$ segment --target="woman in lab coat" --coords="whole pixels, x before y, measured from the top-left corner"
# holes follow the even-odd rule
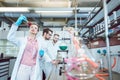
[[[8,34],[7,39],[11,42],[16,45],[20,48],[17,57],[14,67],[11,78],[11,80],[42,80],[42,71],[41,67],[42,65],[40,63],[40,59],[41,59],[39,55],[38,54],[40,53],[38,53],[41,47],[41,41],[39,37],[39,40],[36,36],[38,32],[38,26],[36,24],[32,24],[30,25],[29,34],[28,36],[22,39],[19,39],[15,37],[16,33],[17,30],[19,25],[24,21],[28,21],[27,20],[25,16],[20,16],[16,22],[14,23],[16,24],[12,24],[12,26]],[[48,59],[49,62],[49,58],[46,57],[46,55],[44,55],[43,59],[47,58],[46,60]]]

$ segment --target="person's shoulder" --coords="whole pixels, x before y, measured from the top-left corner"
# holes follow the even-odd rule
[[[52,43],[50,40],[45,40],[47,44],[48,45]]]
[[[44,40],[42,36],[38,36],[37,38],[39,41],[43,41]]]
[[[61,44],[61,41],[58,41],[57,44]]]
[[[37,39],[42,39],[42,36],[37,36]]]
[[[47,41],[48,45],[52,45],[53,43],[53,42],[49,40]]]

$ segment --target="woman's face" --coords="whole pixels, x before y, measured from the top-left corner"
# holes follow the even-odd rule
[[[31,25],[29,31],[31,34],[35,34],[35,36],[38,32],[38,26],[36,25]]]

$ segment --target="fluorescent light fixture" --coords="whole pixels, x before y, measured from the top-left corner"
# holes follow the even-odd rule
[[[34,11],[37,13],[72,13],[72,11]]]
[[[0,7],[0,12],[29,12],[31,10],[29,8],[25,7]],[[36,10],[34,9],[36,13],[72,13],[72,10],[67,10],[69,11],[65,10],[67,11],[63,10],[56,10],[58,11],[52,10],[54,11],[46,10]]]
[[[0,7],[0,12],[29,12],[28,8],[23,8],[25,7],[22,8],[18,7],[20,8],[14,7]]]

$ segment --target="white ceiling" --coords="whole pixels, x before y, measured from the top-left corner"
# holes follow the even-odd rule
[[[21,13],[23,9],[24,10],[23,8],[26,8],[26,10],[29,10],[27,11],[19,14],[29,13],[27,12],[31,13],[29,14],[34,13],[39,16],[37,19],[31,19],[29,20],[34,20],[41,21],[46,24],[44,26],[48,25],[49,26],[61,26],[66,25],[69,20],[74,20],[74,16],[75,16],[74,12],[75,8],[75,3],[77,6],[78,14],[78,18],[83,18],[88,17],[89,13],[90,12],[94,9],[95,5],[101,0],[0,0],[0,10],[1,14],[3,12],[12,12],[12,13],[8,14],[10,15],[5,17],[9,17],[7,19],[15,21],[17,17],[13,17],[16,15],[14,15],[15,13],[13,14],[13,12],[19,12],[20,11]],[[99,5],[97,9],[95,10],[96,12],[101,5]],[[32,16],[28,16],[28,17],[33,18]],[[16,7],[17,10],[15,10]],[[12,9],[13,7],[14,9]],[[20,9],[21,7],[22,9]],[[9,10],[6,10],[7,9]]]
[[[41,7],[45,8],[50,7],[48,8],[52,7],[56,8],[61,7],[74,7],[76,2],[79,6],[80,7],[81,6],[82,8],[82,6],[87,7],[91,6],[89,7],[94,7],[97,2],[101,0],[0,0],[1,4],[1,6],[5,7],[3,6],[9,7],[13,6],[14,7],[19,7],[17,6],[22,7]]]
[[[46,7],[44,8],[50,7],[48,8],[53,7],[57,8],[62,7],[71,7],[71,1],[67,0],[11,0],[13,1],[9,0],[1,0],[1,1],[3,4],[3,6],[8,6],[12,7],[10,6],[16,7],[14,6],[19,7]]]

